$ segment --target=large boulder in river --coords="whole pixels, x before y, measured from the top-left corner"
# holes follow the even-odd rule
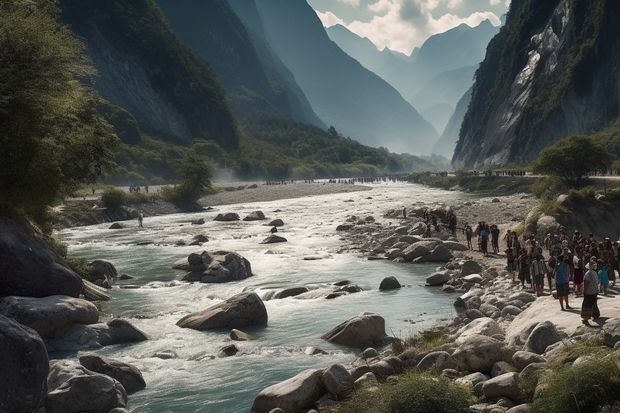
[[[178,326],[184,328],[190,328],[198,330],[206,330],[226,328],[239,328],[247,326],[266,326],[268,319],[267,312],[263,302],[256,293],[247,292],[236,295],[221,303],[208,308],[202,311],[190,314],[184,317],[177,322]]]
[[[283,220],[279,219],[275,219],[273,220],[267,224],[268,226],[275,227],[280,227],[284,226],[284,224]]]
[[[39,412],[44,406],[47,389],[47,377],[49,369],[48,355],[44,344],[40,336],[33,330],[20,324],[13,320],[0,315],[0,412],[24,413]]]
[[[226,222],[236,221],[240,220],[240,218],[238,214],[229,212],[230,213],[218,214],[214,219],[215,221],[219,221]]]
[[[7,218],[0,217],[0,275],[0,297],[9,296],[19,296],[42,297],[53,295],[66,295],[74,297],[78,297],[82,289],[82,281],[80,276],[66,266],[59,257],[34,236],[32,232],[27,230],[22,226]]]
[[[453,258],[453,254],[447,247],[441,244],[435,247],[428,255],[424,256],[424,260],[428,262],[447,262]]]
[[[392,290],[399,289],[402,287],[398,280],[393,276],[389,276],[385,278],[384,278],[380,284],[379,289],[382,290]]]
[[[110,345],[126,343],[140,342],[148,339],[145,333],[140,330],[124,319],[114,319],[109,322],[89,325],[76,324],[63,330],[57,332],[56,336],[46,342],[47,347],[49,351],[76,351],[88,349],[95,349]]]
[[[25,297],[6,297],[0,300],[0,313],[17,321],[35,330],[44,338],[51,338],[55,336],[56,332],[74,324],[93,324],[97,322],[99,318],[99,313],[97,307],[92,303],[82,299],[65,296],[52,296],[43,298]]]
[[[261,244],[265,244],[282,243],[287,242],[287,239],[283,237],[273,234],[271,234],[261,242]]]
[[[476,274],[481,272],[482,268],[478,262],[472,260],[468,260],[463,263],[461,267],[461,275],[466,276],[472,274]]]
[[[264,220],[266,219],[264,213],[261,211],[253,211],[245,217],[244,217],[243,221],[253,221]]]
[[[46,413],[77,413],[81,412],[98,413],[107,413],[117,407],[123,408],[127,406],[127,393],[121,383],[109,376],[90,371],[74,361],[59,360],[50,362],[50,372],[48,378],[48,386],[49,390],[46,400]]]
[[[324,388],[321,381],[322,374],[322,370],[306,370],[287,380],[273,385],[261,391],[255,399],[252,406],[252,411],[260,413],[267,413],[274,409],[279,408],[287,412],[298,412],[313,408],[315,401],[319,399],[324,392]]]
[[[189,272],[182,279],[189,282],[199,281],[205,283],[219,283],[242,280],[253,275],[250,262],[240,255],[234,252],[221,251],[208,252],[204,251],[200,254],[190,254],[187,259]]]
[[[102,260],[100,259],[89,262],[87,266],[88,276],[88,281],[93,283],[107,288],[111,288],[114,281],[118,276],[117,270],[113,264],[106,260]]]
[[[364,312],[359,315],[348,320],[340,324],[321,337],[328,341],[343,345],[359,347],[365,347],[369,345],[381,344],[386,337],[385,328],[385,321],[383,317],[375,313]]]
[[[443,270],[443,271],[436,272],[432,274],[425,279],[427,285],[430,286],[439,286],[444,284],[448,281],[449,281],[451,277],[448,271],[447,270]]]
[[[122,384],[128,394],[136,392],[145,388],[146,384],[141,372],[133,365],[91,353],[82,353],[78,355],[79,362],[82,366],[91,371],[106,375],[116,380]]]

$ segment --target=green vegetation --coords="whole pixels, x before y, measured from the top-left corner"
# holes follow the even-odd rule
[[[379,385],[379,390],[375,391],[360,390],[349,400],[328,411],[336,413],[398,413],[421,412],[446,413],[470,413],[469,406],[473,401],[468,389],[456,384],[444,377],[418,373],[408,373],[399,376],[397,383]]]
[[[0,4],[0,59],[3,63],[0,69],[0,161],[0,211],[14,211],[40,222],[46,221],[48,207],[84,183],[93,183],[112,162],[112,153],[117,139],[111,128],[97,113],[98,97],[78,80],[93,74],[93,69],[85,57],[82,44],[65,28],[58,24],[53,11],[42,1],[40,5],[32,1],[10,0]]]
[[[469,192],[474,192],[483,195],[490,195],[499,196],[525,192],[529,192],[535,179],[526,177],[494,176],[473,176],[457,173],[455,175],[441,176],[425,174],[413,174],[410,179],[414,182],[444,189],[451,189],[457,187],[462,190]]]
[[[128,198],[127,193],[117,188],[111,187],[104,191],[101,197],[101,202],[106,209],[111,210],[117,210],[122,206],[127,204]]]
[[[165,187],[163,193],[163,197],[177,206],[184,209],[188,210],[201,209],[197,203],[198,199],[211,191],[211,167],[205,158],[194,156],[188,156],[178,165],[177,174],[180,183],[174,187]]]

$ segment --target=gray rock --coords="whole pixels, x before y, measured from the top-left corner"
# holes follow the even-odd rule
[[[270,409],[269,413],[286,413],[283,409],[277,408],[275,408],[271,410]]]
[[[275,299],[281,299],[296,296],[307,292],[310,290],[306,287],[294,287],[286,289],[285,289],[278,292],[272,297]]]
[[[525,349],[538,354],[543,354],[548,346],[558,342],[563,338],[558,332],[554,324],[549,321],[545,321],[538,324],[532,331],[528,337],[525,344]]]
[[[312,408],[315,402],[324,392],[324,388],[321,381],[322,374],[322,370],[307,370],[300,373],[294,377],[285,381],[275,384],[261,391],[255,399],[252,406],[252,410],[258,413],[266,413],[275,408],[280,408],[287,412],[296,412]]]
[[[20,323],[35,330],[44,338],[53,338],[57,332],[74,324],[92,324],[98,322],[99,314],[97,307],[92,303],[82,299],[65,296],[52,296],[43,298],[25,297],[6,297],[0,300],[0,314],[14,319]]]
[[[446,282],[450,280],[451,276],[450,276],[449,272],[444,270],[444,271],[437,272],[432,274],[425,279],[427,285],[432,286],[437,286],[445,284]]]
[[[378,382],[376,376],[371,372],[369,372],[364,374],[354,381],[354,388],[357,390],[365,388],[373,387],[378,385]]]
[[[458,366],[456,362],[448,352],[442,351],[435,351],[428,354],[418,363],[417,368],[418,370],[423,371],[432,370],[441,371],[445,369],[454,369]]]
[[[382,290],[392,290],[399,289],[402,287],[398,280],[394,276],[391,276],[384,278],[380,284],[379,289]]]
[[[304,354],[309,355],[323,355],[328,354],[327,352],[321,349],[316,347],[310,346],[311,347],[306,347],[304,350]]]
[[[478,383],[483,383],[490,378],[484,374],[479,372],[476,372],[459,378],[455,380],[456,383],[461,385],[468,386],[472,390]]]
[[[46,400],[46,413],[77,413],[81,412],[106,413],[115,408],[123,408],[127,406],[127,393],[121,383],[106,375],[96,373],[84,368],[76,362],[64,361],[51,361],[50,366],[50,372],[48,378],[48,392]]]
[[[238,214],[228,212],[230,213],[219,214],[216,216],[214,220],[217,221],[225,222],[238,221],[240,218]]]
[[[475,308],[471,308],[473,309],[467,309],[465,313],[466,317],[472,320],[478,319],[481,318],[487,318],[481,311]]]
[[[134,366],[130,364],[91,353],[79,353],[78,357],[80,364],[87,369],[113,378],[121,383],[129,395],[145,388],[146,384],[140,371]]]
[[[504,361],[497,361],[493,366],[491,370],[491,375],[492,377],[496,377],[506,373],[517,372],[517,369],[512,365],[511,364]]]
[[[490,379],[483,383],[482,389],[485,396],[490,399],[501,397],[506,397],[515,402],[520,401],[523,397],[523,396],[518,383],[518,374],[514,372],[510,372]]]
[[[366,349],[362,352],[362,358],[366,359],[370,358],[377,357],[379,356],[379,352],[375,349],[371,347]]]
[[[221,303],[213,306],[205,310],[187,315],[178,321],[177,325],[183,328],[190,328],[198,330],[207,330],[225,328],[239,328],[249,326],[267,326],[268,316],[264,304],[258,295],[254,293],[247,292],[236,295]]]
[[[479,310],[484,313],[487,317],[491,317],[495,314],[500,314],[501,310],[496,306],[491,304],[484,303],[480,306]]]
[[[260,243],[261,244],[267,244],[282,243],[287,242],[287,239],[283,237],[273,234],[271,234]]]
[[[247,221],[253,221],[264,220],[266,219],[264,213],[261,211],[254,211],[249,214],[242,220]]]
[[[403,252],[403,256],[406,261],[412,261],[417,259],[422,258],[430,254],[429,243],[422,241],[413,244],[406,248]],[[433,249],[436,243],[432,243]]]
[[[606,320],[602,328],[603,332],[603,338],[606,345],[610,347],[614,347],[620,340],[620,318],[611,318]]]
[[[321,337],[328,341],[344,345],[360,347],[370,344],[382,343],[386,337],[385,330],[385,320],[379,314],[365,312],[340,324],[330,331]]]
[[[506,413],[530,413],[531,411],[531,409],[529,405],[527,404],[521,404],[516,406],[515,406],[507,410]]]
[[[400,248],[396,247],[389,249],[385,252],[385,254],[386,258],[392,260],[396,259],[397,258],[401,258],[402,256],[402,251]]]
[[[112,224],[108,229],[114,230],[119,229],[123,229],[124,227],[123,225],[117,222],[116,222]]]
[[[446,262],[450,261],[453,257],[452,253],[447,247],[441,244],[435,247],[428,255],[424,256],[424,259],[429,262]]]
[[[232,340],[237,341],[252,341],[257,339],[253,336],[237,329],[232,329],[229,335]]]
[[[481,318],[478,318],[458,330],[456,334],[458,337],[455,342],[460,344],[468,340],[471,336],[480,335],[491,337],[495,335],[503,335],[503,330],[496,321],[490,318],[485,317]]]
[[[336,231],[347,231],[351,230],[354,226],[353,224],[342,224],[337,226]]]
[[[82,281],[81,277],[65,265],[63,261],[40,241],[35,238],[30,230],[5,217],[0,217],[0,281],[0,297],[13,296],[36,297],[43,297],[55,295],[64,295],[74,297],[78,297],[82,290]]]
[[[106,323],[102,323],[89,325],[76,324],[58,332],[54,338],[47,341],[46,344],[48,351],[54,352],[59,351],[76,351],[88,349],[95,349],[105,346],[124,343],[139,342],[149,339],[144,333],[132,325],[128,321],[121,319],[115,319]]]
[[[522,291],[523,292],[518,292],[509,296],[508,301],[518,300],[524,303],[529,303],[535,301],[537,297],[533,294]]]
[[[492,338],[480,335],[472,335],[457,348],[452,355],[458,365],[460,370],[464,370],[472,372],[481,372],[485,373],[490,372],[496,361],[504,360],[508,357],[508,353],[504,346],[503,342]]]
[[[461,279],[465,282],[473,284],[480,283],[483,281],[483,277],[479,274],[471,274],[466,276],[465,276]]]
[[[20,324],[9,318],[0,315],[0,412],[27,413],[43,411],[47,389],[47,377],[49,369],[48,355],[41,337],[33,330]]]
[[[114,265],[110,262],[106,260],[95,260],[88,263],[87,268],[88,273],[87,276],[88,281],[95,283],[96,285],[100,285],[107,288],[111,288],[114,281],[118,276],[118,272]]]
[[[218,350],[218,357],[224,358],[225,357],[230,357],[235,355],[239,352],[239,348],[235,345],[234,344],[230,344],[223,347]]]
[[[467,251],[468,247],[465,245],[459,242],[455,241],[444,241],[443,245],[447,248],[452,251]]]
[[[533,363],[543,363],[547,361],[541,356],[535,353],[530,352],[526,351],[516,351],[512,358],[513,364],[518,371],[522,371],[524,368]]]
[[[482,268],[478,262],[470,260],[466,261],[465,261],[461,267],[461,275],[466,276],[472,274],[480,273],[482,270]]]
[[[345,367],[340,364],[334,364],[325,370],[322,375],[321,380],[326,390],[330,393],[337,396],[347,396],[353,389],[354,380]]]
[[[201,218],[191,221],[191,224],[194,225],[203,225],[205,224],[205,220],[204,218]]]
[[[369,366],[371,371],[377,378],[384,379],[392,375],[397,374],[396,370],[392,364],[385,360],[379,360]]]
[[[192,282],[199,281],[203,283],[221,283],[242,280],[247,278],[253,276],[250,262],[242,256],[234,252],[224,251],[216,251],[210,252],[204,251],[200,254],[190,254],[187,259],[188,267],[190,272],[185,275],[182,280]],[[183,262],[175,262],[174,268],[179,268]]]
[[[521,313],[522,311],[521,309],[515,306],[511,305],[506,305],[501,311],[501,316],[503,317],[507,317],[505,316],[509,315],[515,316]]]
[[[284,222],[280,219],[276,219],[274,220],[273,220],[269,223],[266,225],[273,227],[279,227],[284,226]]]

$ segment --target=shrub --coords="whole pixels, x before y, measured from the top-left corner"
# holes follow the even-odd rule
[[[119,209],[123,205],[127,204],[128,198],[127,194],[123,191],[113,187],[105,189],[102,195],[101,201],[105,208],[109,210],[115,210]]]
[[[593,357],[576,365],[565,365],[541,377],[542,389],[532,405],[532,412],[552,412],[556,413],[595,412],[602,407],[612,405],[620,401],[620,369],[618,357],[607,356],[603,358],[599,357]]]
[[[449,333],[447,328],[439,326],[428,329],[418,333],[415,336],[405,339],[405,347],[414,347],[423,351],[434,349],[448,342],[449,340]]]

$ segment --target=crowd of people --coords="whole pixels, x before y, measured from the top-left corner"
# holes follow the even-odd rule
[[[570,292],[576,297],[583,297],[581,313],[583,323],[587,324],[590,318],[596,319],[601,316],[597,304],[598,294],[609,295],[609,286],[616,286],[616,271],[620,272],[620,240],[612,242],[608,237],[598,241],[592,233],[586,236],[576,229],[570,236],[565,227],[560,226],[557,233],[547,233],[544,238],[538,239],[532,233],[519,237],[516,232],[509,230],[504,235],[506,262],[506,268],[512,275],[513,282],[521,284],[522,288],[528,287],[534,290],[538,296],[544,295],[545,281],[550,292],[555,289],[562,311],[572,308],[569,303]],[[474,231],[469,224],[465,224],[463,231],[467,240],[468,248],[472,248],[472,237],[476,236],[478,240],[478,250],[488,257],[489,239],[495,255],[499,252],[499,230],[497,226],[480,222]]]

